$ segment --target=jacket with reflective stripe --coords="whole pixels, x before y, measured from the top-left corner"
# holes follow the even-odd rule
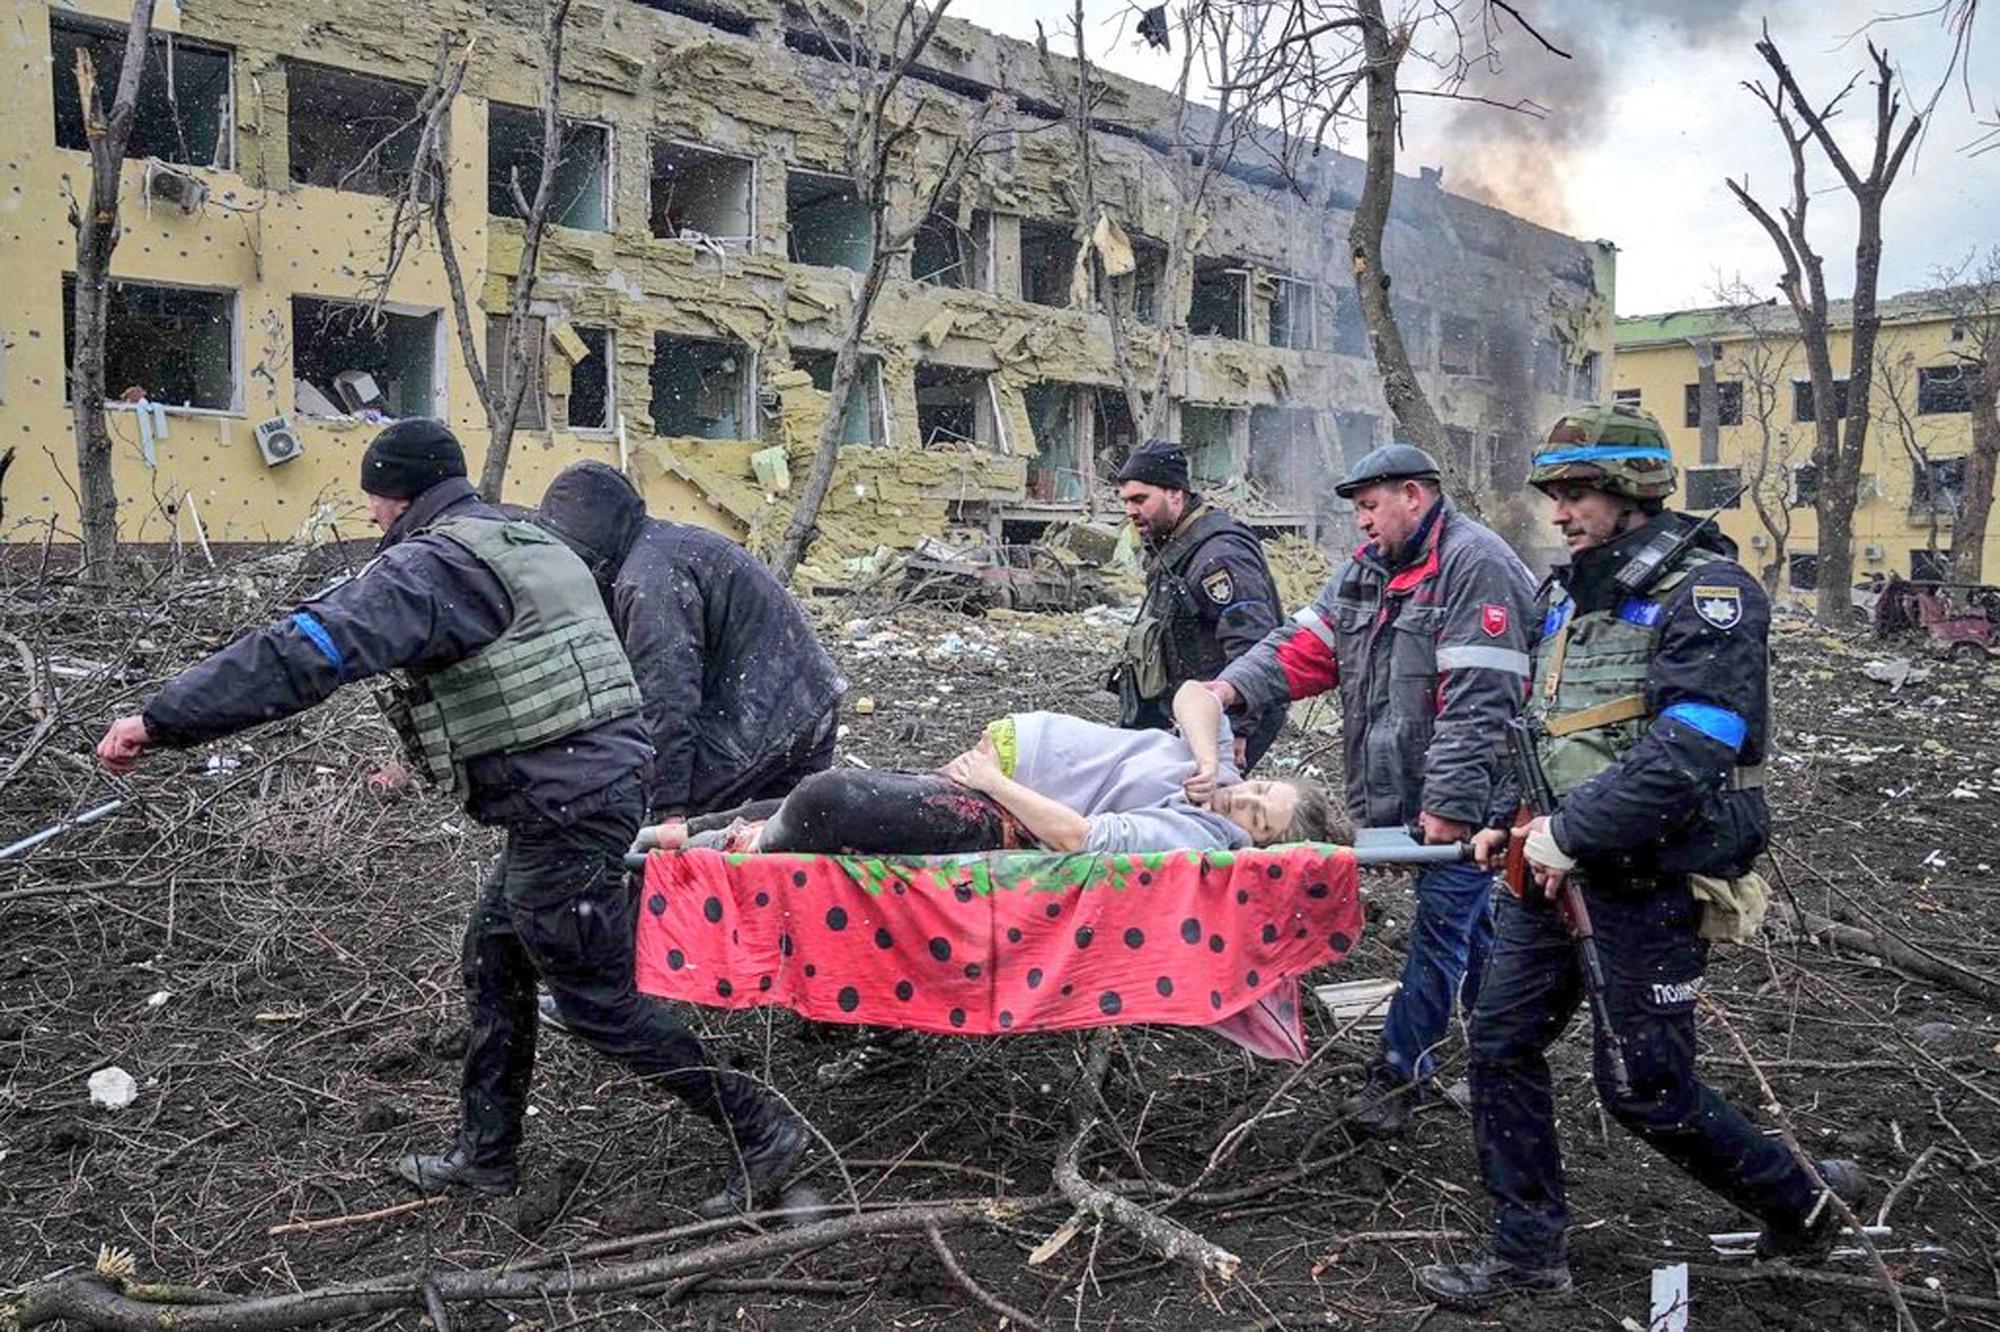
[[[1527,682],[1534,583],[1525,566],[1500,538],[1441,499],[1416,558],[1399,568],[1391,569],[1370,546],[1362,546],[1314,601],[1221,673],[1253,712],[1339,687],[1342,707],[1348,805],[1355,821],[1372,826],[1409,824],[1421,811],[1481,827],[1501,819],[1496,786],[1504,759],[1501,725],[1518,711]]]

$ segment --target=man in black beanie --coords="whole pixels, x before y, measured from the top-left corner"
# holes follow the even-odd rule
[[[1170,702],[1180,683],[1212,679],[1231,661],[1257,644],[1283,617],[1282,605],[1256,533],[1191,490],[1189,460],[1181,444],[1151,438],[1134,451],[1115,475],[1123,508],[1146,546],[1146,593],[1107,687],[1119,695],[1121,727],[1165,729],[1171,727]],[[1287,712],[1281,705],[1243,721],[1236,732],[1245,742],[1241,769],[1247,772],[1274,741]]]
[[[734,1137],[736,1163],[728,1189],[701,1205],[712,1212],[750,1205],[781,1181],[804,1149],[804,1126],[779,1102],[740,1074],[720,1070],[665,1004],[638,995],[634,979],[635,889],[621,863],[641,821],[650,755],[636,684],[588,568],[554,535],[485,504],[468,483],[463,450],[441,421],[402,420],[377,435],[364,454],[360,476],[371,516],[384,532],[374,561],[274,625],[251,632],[167,682],[136,714],[114,720],[96,751],[112,773],[131,772],[152,745],[185,748],[304,711],[349,682],[395,673],[380,696],[415,768],[445,790],[460,793],[472,818],[505,829],[506,846],[472,910],[462,953],[470,1016],[457,1140],[445,1153],[404,1156],[396,1170],[423,1190],[460,1185],[495,1194],[513,1190],[536,1040],[535,981],[546,981],[570,1029],[592,1046],[659,1082]]]

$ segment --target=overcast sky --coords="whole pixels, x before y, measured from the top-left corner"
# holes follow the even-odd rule
[[[1877,14],[1927,8],[1933,0],[1877,5],[1861,0],[1782,0],[1764,7],[1730,0],[1564,0],[1554,3],[1516,3],[1571,60],[1549,55],[1516,28],[1500,33],[1496,45],[1504,67],[1475,88],[1509,102],[1526,95],[1550,109],[1541,120],[1434,98],[1409,98],[1402,175],[1422,165],[1444,165],[1446,188],[1483,197],[1582,238],[1608,238],[1618,245],[1618,313],[1642,314],[1714,303],[1717,281],[1740,275],[1760,291],[1774,293],[1778,262],[1772,243],[1726,189],[1724,177],[1748,178],[1753,192],[1774,210],[1789,196],[1788,156],[1767,112],[1741,84],[1770,74],[1752,46],[1764,18],[1810,97],[1827,99],[1856,72],[1870,71],[1864,38],[1885,44],[1905,86],[1904,101],[1928,102],[1939,85],[1953,39],[1937,17],[1917,17],[1864,29]],[[1974,35],[1971,94],[1956,82],[1940,97],[1928,133],[1891,193],[1884,214],[1883,295],[1924,286],[1975,249],[2000,244],[2000,146],[1976,158],[1963,150],[2000,116],[2000,6]],[[1179,65],[1136,39],[1127,0],[1086,0],[1086,45],[1102,66],[1165,87]],[[1856,209],[1830,169],[1819,166],[1808,220],[1815,247],[1825,256],[1830,296],[1851,295]],[[1069,0],[955,0],[951,13],[998,31],[1032,38],[1037,18],[1055,35],[1067,32]],[[1864,75],[1834,126],[1863,173],[1872,140],[1874,94]]]

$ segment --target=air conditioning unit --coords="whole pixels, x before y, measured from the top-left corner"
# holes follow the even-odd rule
[[[1763,533],[1753,533],[1750,538],[1751,549],[1761,551],[1767,549],[1769,544],[1769,537]]]
[[[1869,543],[1864,545],[1862,553],[1864,560],[1868,562],[1882,562],[1886,557],[1886,551],[1883,545],[1875,543]]]
[[[201,210],[210,193],[208,185],[198,177],[159,167],[149,167],[146,184],[148,194],[151,198],[175,205],[186,215],[192,215]]]
[[[256,442],[265,464],[271,468],[293,460],[303,455],[303,444],[288,417],[282,415],[259,423],[254,428]]]

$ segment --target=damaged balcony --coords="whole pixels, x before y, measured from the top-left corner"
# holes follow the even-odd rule
[[[654,435],[719,440],[755,439],[753,355],[749,347],[739,343],[658,334],[655,338],[650,410]]]
[[[799,264],[864,272],[868,267],[873,251],[873,221],[867,208],[857,196],[853,184],[844,177],[794,170],[787,177],[787,216],[790,260]]]
[[[147,35],[145,66],[126,148],[127,158],[227,170],[233,165],[234,153],[231,55],[227,49],[189,40],[173,33],[154,31]],[[60,148],[88,151],[83,112],[74,71],[78,51],[88,51],[95,69],[97,97],[104,108],[111,106],[123,63],[127,27],[54,11],[50,16],[50,39],[53,70],[55,144]]]
[[[442,322],[438,312],[386,308],[377,314],[361,303],[296,295],[292,300],[292,366],[295,410],[303,416],[325,419],[358,419],[372,423],[419,416],[443,417]]]
[[[752,248],[755,238],[755,164],[750,158],[714,152],[669,141],[655,141],[651,155],[650,204],[651,232],[658,237],[744,249]]]
[[[590,232],[611,229],[610,128],[602,124],[564,120],[561,152],[551,185],[549,220],[554,224]],[[515,191],[532,206],[540,178],[544,129],[540,111],[494,103],[488,108],[488,211],[492,216],[519,219],[523,216],[516,204]]]
[[[413,85],[296,61],[286,61],[287,135],[290,178],[292,183],[392,197],[405,189],[413,167],[419,134],[416,119],[421,90]]]

